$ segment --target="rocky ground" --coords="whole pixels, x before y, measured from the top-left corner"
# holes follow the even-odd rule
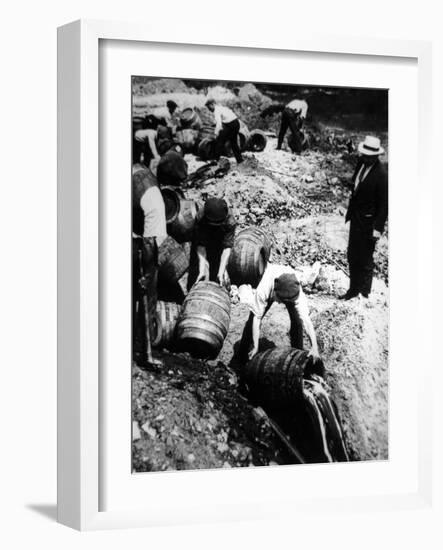
[[[270,124],[267,147],[262,153],[246,153],[244,163],[238,167],[231,158],[231,169],[222,179],[213,178],[201,185],[186,189],[187,197],[202,201],[209,196],[224,197],[234,212],[240,228],[256,224],[266,229],[273,241],[271,261],[288,264],[297,269],[309,299],[310,310],[326,369],[326,379],[341,419],[349,455],[352,460],[388,459],[388,236],[384,235],[377,245],[374,290],[369,300],[356,299],[343,303],[337,298],[348,286],[346,254],[347,227],[344,223],[344,215],[349,193],[347,186],[357,158],[346,146],[350,139],[355,144],[366,134],[364,126],[358,131],[325,126],[309,128],[314,138],[312,147],[300,155],[294,155],[288,150],[276,151],[275,128]],[[237,301],[236,288],[232,287],[231,325],[220,355],[213,361],[195,361],[185,354],[161,353],[166,367],[153,373],[133,364],[133,471],[146,471],[287,464],[295,460],[275,435],[255,404],[247,400],[240,386],[234,352],[248,315],[248,310]],[[289,345],[289,319],[283,306],[274,304],[263,323],[260,349],[276,345]],[[228,100],[242,103],[244,113],[253,112],[247,121],[250,125],[265,100],[250,100],[255,92],[250,88],[248,94]],[[191,174],[204,163],[191,154],[186,158]],[[387,133],[382,133],[382,142],[387,149]],[[177,93],[186,93],[181,87]]]

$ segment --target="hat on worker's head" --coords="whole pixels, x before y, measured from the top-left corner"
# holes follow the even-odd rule
[[[292,301],[296,299],[299,295],[300,291],[300,284],[295,275],[288,273],[282,275],[275,280],[274,285],[274,292],[277,298],[283,302]]]
[[[211,225],[218,225],[223,224],[226,220],[228,216],[229,212],[228,205],[224,199],[216,198],[208,198],[205,203],[204,208],[204,217],[207,223]]]
[[[178,106],[176,102],[172,100],[168,100],[166,103],[166,105],[168,108],[169,109],[174,110],[179,107]]]
[[[358,148],[358,152],[363,155],[371,156],[383,154],[384,150],[381,146],[380,139],[376,137],[372,136],[366,136],[364,141],[359,143]]]

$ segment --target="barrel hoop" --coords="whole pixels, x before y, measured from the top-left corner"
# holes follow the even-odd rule
[[[205,295],[202,296],[198,296],[194,295],[190,298],[189,299],[189,294],[185,299],[184,305],[186,306],[189,302],[196,300],[200,300],[206,303],[210,303],[216,306],[224,312],[229,316],[230,316],[230,305],[229,303],[226,307],[215,300],[211,299]]]

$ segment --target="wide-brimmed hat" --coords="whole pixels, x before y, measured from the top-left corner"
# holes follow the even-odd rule
[[[383,154],[384,150],[381,146],[379,138],[372,136],[366,136],[363,142],[359,143],[358,148],[358,153],[369,156]]]
[[[274,281],[274,292],[278,299],[284,302],[287,301],[292,301],[296,299],[299,295],[300,291],[300,284],[295,275],[290,273],[282,275]]]
[[[205,219],[209,224],[214,225],[218,225],[223,224],[227,218],[229,211],[228,206],[225,200],[218,198],[210,198],[206,200],[204,207],[204,215]]]

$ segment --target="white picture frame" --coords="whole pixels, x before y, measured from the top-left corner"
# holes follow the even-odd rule
[[[297,510],[318,510],[322,505],[322,496],[299,500],[282,492],[281,502],[275,496],[267,502],[266,490],[260,499],[252,499],[247,509],[234,505],[239,496],[232,494],[232,503],[202,501],[200,506],[187,506],[184,501],[171,508],[171,514],[162,506],[130,507],[126,501],[117,509],[103,511],[100,506],[101,452],[100,361],[100,263],[101,259],[99,213],[101,208],[99,178],[99,101],[100,41],[112,40],[151,44],[190,44],[186,29],[173,35],[139,24],[96,21],[78,21],[59,28],[58,36],[58,337],[58,521],[73,528],[84,530],[236,519],[248,519],[268,516],[289,517]],[[260,39],[253,43],[233,34],[229,39],[222,31],[215,30],[209,38],[202,32],[192,37],[192,43],[203,48],[209,44],[213,47],[246,48],[284,52],[328,53],[351,56],[384,56],[396,59],[413,58],[418,66],[418,197],[421,213],[420,242],[430,242],[432,225],[426,203],[431,183],[429,158],[431,127],[430,94],[431,70],[431,45],[425,42],[318,36],[298,34],[296,38]],[[415,489],[376,495],[339,496],[333,507],[343,511],[359,509],[369,511],[395,507],[407,508],[429,506],[431,501],[431,403],[426,397],[424,384],[430,381],[431,349],[424,350],[421,371],[422,378],[416,389],[418,402],[418,440],[417,475],[412,484]],[[207,481],[210,476],[235,476],[237,484],[242,471],[175,474],[175,484],[186,476],[199,476]],[[431,316],[429,306],[419,297],[419,314]],[[417,262],[428,261],[432,252],[425,245]],[[419,268],[417,283],[425,276]],[[280,476],[289,475],[289,469],[282,469]],[[431,295],[432,289],[428,287],[426,294]]]

